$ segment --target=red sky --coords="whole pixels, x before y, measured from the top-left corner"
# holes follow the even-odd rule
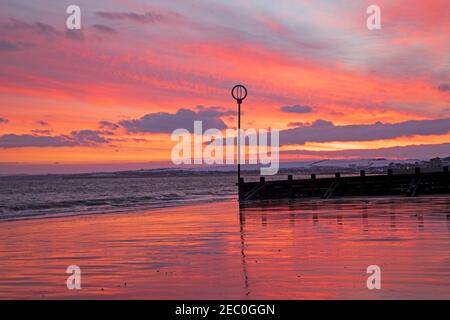
[[[419,1],[375,1],[381,8],[382,30],[367,30],[366,23],[368,1],[219,1],[162,0],[148,1],[78,1],[82,14],[82,30],[69,32],[65,29],[66,8],[70,3],[49,1],[3,0],[0,7],[0,173],[20,172],[33,166],[44,173],[57,163],[70,166],[71,170],[98,170],[98,164],[107,164],[110,170],[123,168],[123,164],[155,162],[148,167],[159,166],[170,161],[170,151],[174,144],[170,139],[170,131],[182,124],[190,128],[193,118],[230,127],[236,126],[235,107],[228,90],[236,83],[244,83],[250,90],[243,107],[243,128],[280,128],[282,151],[293,151],[281,157],[294,159],[362,157],[417,158],[450,155],[450,26],[448,2],[443,0]]]

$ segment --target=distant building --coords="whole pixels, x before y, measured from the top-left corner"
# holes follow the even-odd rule
[[[438,157],[436,158],[434,158],[430,159],[430,160],[427,167],[431,169],[441,169],[443,166],[442,160]]]
[[[445,157],[447,158],[442,159],[442,165],[445,166],[450,166],[450,157]]]

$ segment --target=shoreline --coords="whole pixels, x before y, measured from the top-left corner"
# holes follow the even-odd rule
[[[165,206],[142,206],[138,208],[118,210],[106,210],[108,211],[100,210],[83,212],[71,213],[70,212],[61,214],[47,213],[38,214],[15,218],[0,218],[0,224],[10,222],[24,221],[53,219],[73,217],[105,215],[129,214],[133,214],[151,212],[160,210],[180,207],[193,206],[218,202],[228,202],[236,200],[237,196],[226,198],[220,200],[216,199],[206,200],[187,202],[181,204],[173,202],[167,201],[169,204]]]
[[[448,214],[450,197],[434,197],[432,204],[428,198],[381,199],[366,203],[357,198],[352,201],[335,199],[316,202],[265,203],[258,207],[240,209],[237,202],[227,201],[136,212],[132,214],[107,214],[76,216],[0,223],[0,298],[66,299],[236,299],[379,299],[450,298],[450,252],[447,247],[450,240],[450,218]],[[366,267],[374,263],[383,269],[383,290],[367,290],[366,285]],[[81,290],[68,290],[66,268],[75,264],[81,268]],[[428,261],[424,266],[420,261]]]
[[[73,217],[115,215],[150,213],[166,209],[199,206],[215,203],[230,202],[238,203],[237,195],[221,199],[216,199],[187,202],[183,203],[176,203],[168,201],[169,204],[165,206],[142,206],[138,208],[118,210],[99,211],[55,214],[50,213],[46,214],[39,214],[16,218],[0,218],[0,224],[12,222],[68,218]],[[450,198],[450,195],[444,194],[428,194],[426,195],[419,195],[413,198],[408,198],[400,195],[386,196],[374,196],[366,197],[358,196],[338,197],[329,199],[313,198],[281,198],[254,200],[249,200],[243,203],[242,207],[247,208],[263,206],[267,204],[280,204],[297,203],[301,204],[316,203],[352,203],[356,201],[362,203],[368,203],[378,201],[405,201],[419,199],[431,199]]]

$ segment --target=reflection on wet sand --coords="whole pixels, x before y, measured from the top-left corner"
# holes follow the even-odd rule
[[[244,215],[242,210],[239,210],[240,228],[241,249],[242,261],[243,273],[245,289],[247,290],[246,296],[247,295],[251,293],[248,291],[249,285],[248,281],[247,268],[245,252],[245,231],[244,233],[245,225],[245,215]]]
[[[385,275],[388,280],[392,277],[392,286],[388,283],[384,284],[389,288],[383,293],[378,294],[362,288],[362,279],[357,290],[337,295],[330,294],[335,288],[329,287],[329,293],[320,292],[325,288],[321,287],[316,292],[312,291],[310,296],[301,296],[301,298],[323,297],[346,298],[450,298],[450,283],[446,277],[450,274],[450,249],[449,245],[450,223],[449,197],[426,199],[373,199],[369,202],[359,199],[340,201],[298,202],[298,201],[254,203],[240,209],[242,247],[252,251],[252,233],[247,231],[247,243],[245,234],[246,220],[252,229],[251,222],[261,218],[261,227],[278,227],[288,221],[290,229],[299,224],[303,229],[308,225],[312,226],[323,224],[329,229],[331,220],[335,218],[336,224],[341,228],[347,224],[348,230],[336,228],[330,232],[336,233],[332,239],[323,239],[323,242],[332,240],[337,251],[345,240],[341,233],[348,233],[349,242],[354,242],[354,249],[348,248],[351,255],[349,265],[342,268],[355,269],[351,262],[368,258],[366,263],[360,263],[361,267],[376,263],[383,265],[398,264],[391,267],[397,274]],[[253,271],[249,277],[247,266],[245,256],[242,257],[246,288],[250,290],[248,280],[253,278]],[[422,259],[432,264],[436,260],[436,266],[428,266],[433,272],[417,272],[418,266],[425,267]],[[433,230],[424,237],[418,237],[418,232],[425,232],[425,220],[429,220]],[[294,232],[297,238],[307,239],[309,232]],[[312,241],[317,246],[313,251],[322,252],[323,243]],[[320,257],[327,263],[336,267],[339,261],[327,260],[326,257]],[[349,275],[348,281],[349,287],[355,288],[355,284]],[[442,224],[444,219],[447,226],[447,233],[443,233]],[[433,293],[432,283],[436,283],[436,292],[441,292],[443,295]],[[426,248],[436,253],[425,252],[423,241],[427,241]],[[382,228],[387,219],[389,223],[389,229]],[[359,215],[362,227],[356,228]],[[417,291],[408,291],[408,287],[415,287]],[[319,263],[315,268],[318,272],[322,267]],[[401,259],[407,260],[407,264],[400,264]],[[379,248],[372,246],[378,242],[381,244]],[[416,231],[412,228],[414,224],[418,225]],[[371,239],[363,236],[370,233]],[[266,272],[256,272],[257,276]],[[398,247],[393,251],[391,245]],[[305,253],[298,256],[305,258]],[[409,282],[401,283],[407,278]],[[305,242],[303,246],[310,246]],[[405,245],[396,245],[403,242]],[[369,227],[372,223],[373,230]]]
[[[390,226],[393,232],[394,231],[396,230],[396,221],[395,204],[393,203],[391,203],[389,207],[390,219]]]
[[[235,201],[130,214],[89,216],[0,223],[0,297],[65,298],[99,298],[194,299],[209,298],[258,299],[338,299],[365,298],[369,299],[396,298],[450,298],[450,197],[428,197],[415,199],[395,198],[360,199],[272,202],[254,203],[249,207],[239,207]],[[82,291],[70,291],[65,287],[67,265],[79,265],[82,271]],[[369,265],[379,265],[382,273],[382,290],[368,290],[366,286],[366,270]]]
[[[450,213],[449,213],[446,215],[447,220],[447,224],[449,235],[450,233]],[[448,213],[449,211],[450,212],[449,210]]]

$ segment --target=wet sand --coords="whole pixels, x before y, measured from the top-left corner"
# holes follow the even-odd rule
[[[348,199],[307,202],[274,202],[240,210],[236,202],[222,202],[126,214],[112,214],[6,222],[0,223],[0,298],[79,299],[132,298],[155,299],[422,299],[450,299],[450,197],[378,199]],[[66,267],[77,264],[81,269],[81,290],[68,290],[66,286]],[[381,269],[381,290],[368,290],[366,268],[370,265],[378,265]]]

